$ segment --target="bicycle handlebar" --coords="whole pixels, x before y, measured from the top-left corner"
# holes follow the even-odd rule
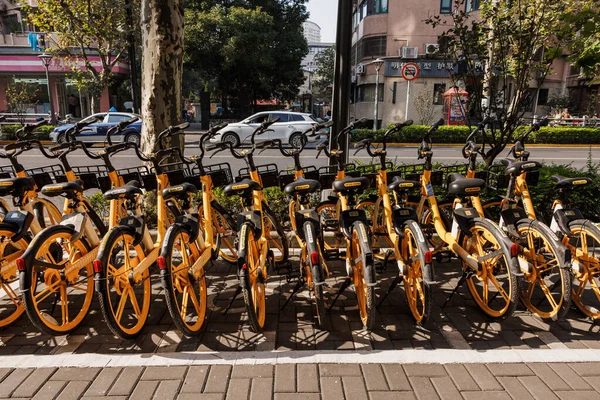
[[[33,124],[27,124],[23,126],[23,127],[16,131],[16,135],[19,141],[24,139],[29,135],[36,129],[42,126],[47,124],[48,122],[49,121],[43,119]]]
[[[438,121],[431,125],[431,126],[424,138],[424,141],[430,141],[430,137],[440,126],[444,125],[445,120],[442,118],[438,120]]]
[[[108,142],[109,146],[113,145],[111,138],[111,134],[112,135],[115,133],[120,133],[127,127],[131,124],[136,122],[140,119],[137,117],[133,117],[129,119],[118,123],[113,127],[112,127],[107,131],[106,138],[107,143]]]

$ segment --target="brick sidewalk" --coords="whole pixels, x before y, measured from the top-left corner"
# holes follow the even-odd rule
[[[0,398],[22,398],[67,400],[80,398],[90,400],[95,398],[140,400],[145,399],[232,399],[289,400],[386,399],[524,399],[600,399],[600,364],[535,363],[531,364],[451,364],[447,365],[387,364],[299,364],[239,366],[220,365],[198,366],[99,368],[80,368],[0,369]]]

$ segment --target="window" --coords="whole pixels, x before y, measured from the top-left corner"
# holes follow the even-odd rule
[[[357,102],[374,102],[375,96],[375,84],[367,84],[365,85],[358,86],[358,97]],[[379,102],[384,102],[384,85],[379,83],[379,93],[378,91]]]
[[[289,116],[289,120],[290,122],[295,121],[305,121],[304,117],[302,115],[294,114],[290,114]]]
[[[127,115],[117,114],[118,115],[112,114],[110,114],[107,123],[115,123],[115,124],[120,122],[123,121],[130,119],[131,118]]]
[[[364,38],[359,41],[357,45],[357,60],[361,60],[368,57],[374,58],[386,55],[387,47],[387,36],[377,36],[375,37],[370,37]]]
[[[6,34],[21,32],[23,30],[17,14],[9,14],[11,15],[6,15],[2,17],[2,24],[5,35]]]
[[[386,13],[388,12],[388,0],[366,0],[365,3],[367,6],[367,15]]]
[[[281,113],[271,113],[269,119],[271,120],[278,117],[279,119],[280,120],[276,122],[289,122],[290,118],[290,116],[289,114]]]
[[[541,88],[543,89],[539,89],[538,100],[538,105],[541,106],[547,105],[549,96],[549,89],[545,88]]]
[[[433,99],[433,104],[438,105],[443,105],[444,99],[443,93],[444,94],[446,90],[446,84],[434,84]]]
[[[443,14],[451,14],[452,12],[452,0],[441,0],[440,13]]]
[[[264,122],[268,120],[268,114],[260,114],[249,120],[248,119],[247,123],[252,124],[258,124]]]
[[[478,11],[480,8],[480,0],[466,0],[465,3],[465,11],[467,12]]]

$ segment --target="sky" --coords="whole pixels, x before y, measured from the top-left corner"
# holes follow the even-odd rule
[[[310,13],[309,20],[318,24],[321,28],[322,42],[335,42],[336,36],[337,8],[338,4],[338,0],[310,0],[307,4],[307,8]]]

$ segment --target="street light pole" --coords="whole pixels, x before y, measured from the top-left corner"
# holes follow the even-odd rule
[[[378,97],[379,89],[379,77],[380,69],[384,62],[382,59],[377,59],[371,63],[375,66],[376,70],[376,77],[375,96],[374,115],[374,119],[373,132],[376,132],[378,129],[378,111],[379,101]]]
[[[49,66],[53,57],[50,54],[44,53],[38,56],[41,60],[45,68],[47,83],[48,92],[50,107],[50,125],[56,125],[56,119],[54,110],[53,99],[50,81],[49,74]]]

